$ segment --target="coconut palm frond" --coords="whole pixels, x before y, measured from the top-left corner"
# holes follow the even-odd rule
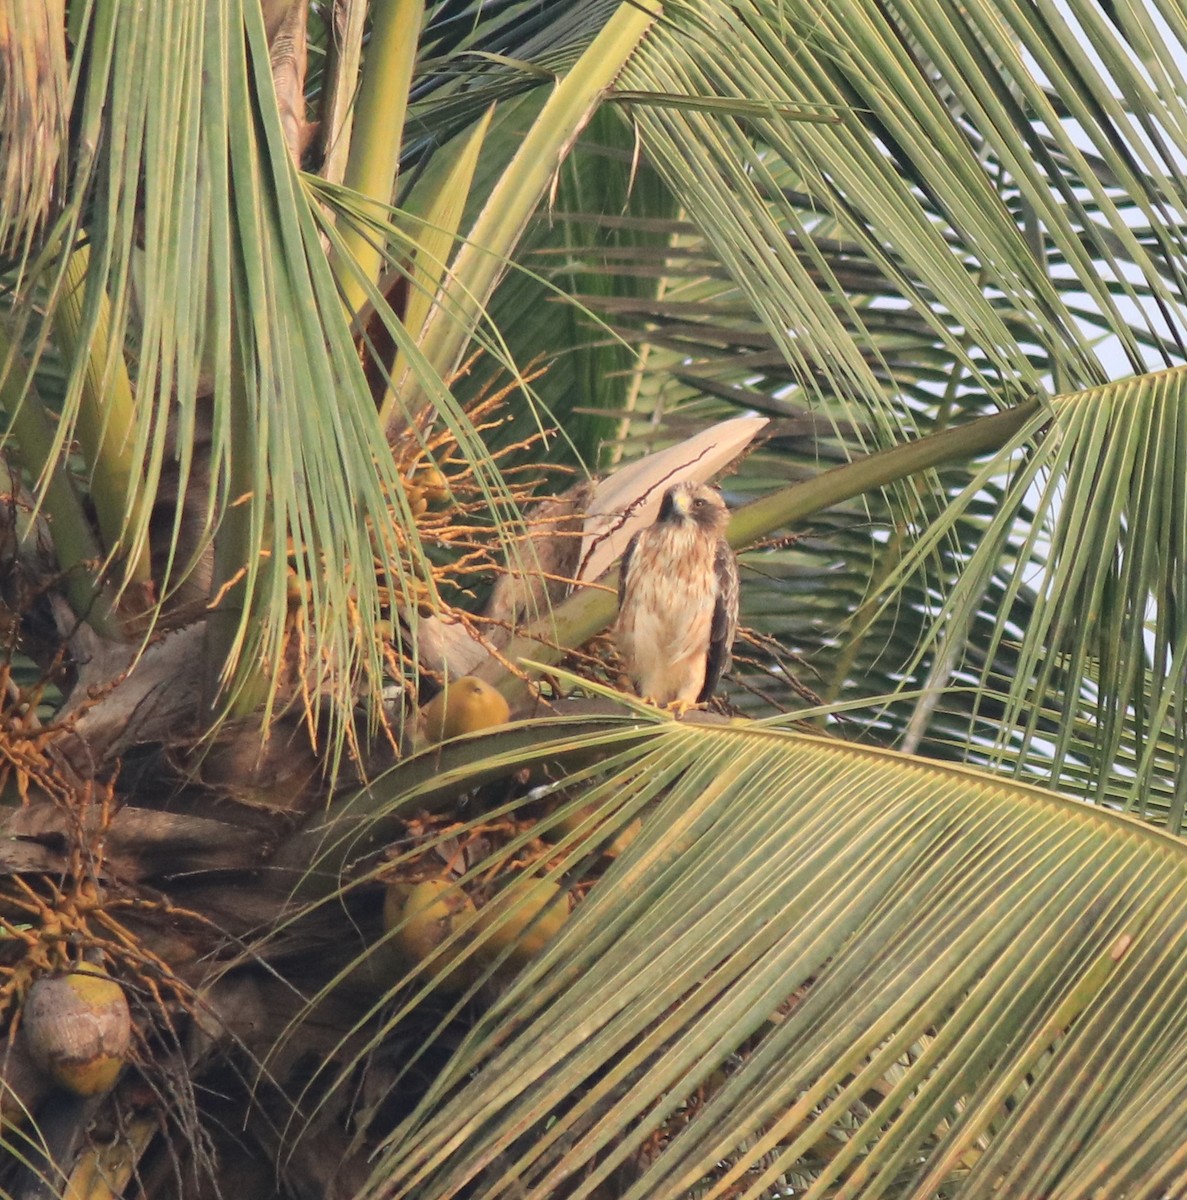
[[[382,667],[358,618],[379,611],[378,576],[366,568],[377,551],[387,592],[411,603],[428,571],[405,506],[399,474],[381,434],[315,222],[282,136],[269,72],[266,36],[258,7],[165,5],[146,12],[96,5],[81,32],[75,120],[97,148],[73,178],[67,206],[71,224],[57,260],[45,259],[15,308],[27,342],[67,347],[66,380],[57,415],[57,445],[79,439],[109,558],[121,565],[132,614],[152,608],[183,585],[213,543],[215,565],[207,594],[216,608],[213,687],[263,673],[274,688],[285,659],[285,600],[290,573],[312,592],[314,687],[341,713],[349,708],[359,675],[379,678]],[[180,503],[158,532],[154,512],[167,473],[173,496],[195,495],[194,513]],[[154,587],[139,569],[159,531],[163,573]],[[105,524],[103,507],[114,499],[123,516]],[[392,532],[392,510],[403,511],[403,533]],[[122,378],[126,404],[118,409],[112,397]],[[183,523],[198,524],[182,550]],[[99,136],[104,128],[124,131],[120,138]]]
[[[1054,421],[985,528],[985,538],[964,569],[934,630],[935,656],[958,666],[975,612],[983,609],[991,576],[1006,584],[995,600],[997,619],[972,671],[979,684],[993,690],[992,666],[1000,644],[1007,643],[1013,662],[1008,697],[1001,710],[998,743],[1018,769],[1026,771],[1032,754],[1058,781],[1065,761],[1080,778],[1079,792],[1089,797],[1124,794],[1126,806],[1143,813],[1150,788],[1165,792],[1167,760],[1160,736],[1174,729],[1177,753],[1182,755],[1182,686],[1185,646],[1179,593],[1186,559],[1180,420],[1187,371],[1178,368],[1055,399]],[[1013,574],[1003,578],[1000,565],[1007,555],[1014,560]],[[1009,544],[1021,528],[1025,535],[1016,557]],[[1088,740],[1093,750],[1086,763],[1082,758]]]
[[[1181,933],[1183,845],[1127,820],[992,776],[796,734],[660,723],[588,785],[588,795],[624,820],[642,811],[643,829],[546,947],[479,1022],[413,1116],[395,1131],[374,1173],[368,1196],[587,1196],[774,1195],[791,1186],[811,1197],[871,1189],[884,1196],[993,1193],[1091,1195],[1098,1179],[1148,1195],[1182,1186],[1172,1132],[1187,1100],[1177,1080],[1182,1068]],[[1148,1032],[1119,1043],[1113,1033],[1121,1024]],[[1089,1071],[1093,1088],[1075,1086]]]

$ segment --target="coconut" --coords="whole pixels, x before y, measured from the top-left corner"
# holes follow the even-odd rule
[[[420,489],[426,501],[430,504],[439,504],[445,502],[449,497],[449,488],[447,479],[438,467],[431,465],[419,467],[413,474],[413,485]]]
[[[505,723],[511,718],[508,702],[501,693],[490,684],[473,676],[465,676],[453,681],[424,708],[422,715],[425,734],[430,741],[437,742]]]
[[[516,967],[524,965],[536,957],[567,921],[570,909],[569,895],[556,882],[532,878],[520,878],[508,885],[480,910],[478,928],[485,935],[478,953],[489,959],[497,957],[510,946],[509,962]]]
[[[392,933],[392,942],[405,958],[418,963],[424,961],[472,918],[476,911],[474,904],[456,884],[442,879],[431,879],[414,885],[394,884],[387,889],[384,907],[384,927]],[[462,990],[469,981],[467,963],[457,963],[463,943],[458,940],[427,965],[427,972],[442,987],[452,990]]]
[[[574,833],[596,813],[599,806],[595,804],[581,806],[566,813],[542,835],[550,841],[558,841],[566,835]],[[642,818],[636,817],[629,822],[607,843],[600,846],[601,853],[611,858],[617,857],[625,851],[642,830]],[[598,822],[586,832],[586,838],[602,841],[606,838],[605,826],[607,822]]]
[[[122,987],[93,964],[84,963],[67,975],[38,979],[30,988],[23,1010],[23,1029],[31,1058],[56,1084],[80,1096],[93,1096],[107,1091],[113,1086],[124,1063],[131,1039],[132,1022],[127,999]]]

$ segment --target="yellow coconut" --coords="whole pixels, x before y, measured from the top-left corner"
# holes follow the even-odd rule
[[[405,497],[412,516],[416,518],[424,514],[428,507],[428,502],[422,489],[414,483],[405,479],[404,484]]]
[[[568,918],[570,909],[569,895],[557,883],[533,878],[521,878],[508,885],[480,910],[478,930],[487,935],[480,945],[479,953],[488,959],[498,957],[509,946],[513,947],[508,960],[516,968],[530,962],[559,931]]]
[[[413,475],[414,486],[420,489],[426,501],[430,504],[437,504],[445,502],[449,496],[449,489],[447,479],[441,470],[434,465],[429,465],[418,468]]]
[[[30,1056],[58,1085],[80,1096],[103,1094],[113,1086],[124,1063],[131,1039],[131,1016],[124,990],[98,967],[86,962],[67,975],[43,978],[32,984],[24,1005],[23,1026]]]
[[[473,917],[476,911],[474,904],[458,885],[442,879],[431,879],[414,885],[394,884],[387,889],[384,907],[384,927],[393,933],[391,941],[406,959],[419,963],[425,960]],[[442,987],[460,991],[469,981],[468,963],[456,964],[463,943],[458,941],[428,965],[428,972]]]
[[[498,690],[488,683],[473,676],[466,676],[453,681],[424,708],[422,715],[425,734],[430,741],[435,742],[505,723],[510,719],[510,709],[507,701]]]
[[[312,594],[311,584],[307,581],[302,581],[295,570],[289,567],[286,578],[286,598],[289,609],[297,609],[308,603]]]
[[[599,806],[591,804],[582,806],[567,813],[555,824],[550,826],[544,835],[548,840],[559,841],[565,835],[573,833],[585,823],[597,810]],[[601,852],[611,858],[616,857],[625,851],[642,830],[642,819],[637,817],[631,821],[607,844],[601,846]],[[586,836],[590,838],[604,837],[603,828],[604,823],[600,822],[587,831]]]

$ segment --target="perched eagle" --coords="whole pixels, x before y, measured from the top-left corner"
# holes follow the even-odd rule
[[[625,551],[620,569],[619,613],[615,629],[618,648],[639,694],[658,704],[686,708],[710,698],[728,665],[737,622],[739,585],[736,557],[723,536],[730,515],[720,495],[712,488],[685,481],[666,491],[656,522],[634,536]]]

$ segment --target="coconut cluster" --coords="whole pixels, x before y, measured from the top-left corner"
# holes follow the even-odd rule
[[[409,963],[423,963],[430,978],[443,990],[458,992],[472,985],[490,966],[504,979],[536,958],[567,921],[572,907],[569,895],[558,883],[533,877],[521,877],[511,882],[480,910],[457,882],[432,878],[415,884],[394,884],[388,887],[384,907],[384,924],[401,956]]]

